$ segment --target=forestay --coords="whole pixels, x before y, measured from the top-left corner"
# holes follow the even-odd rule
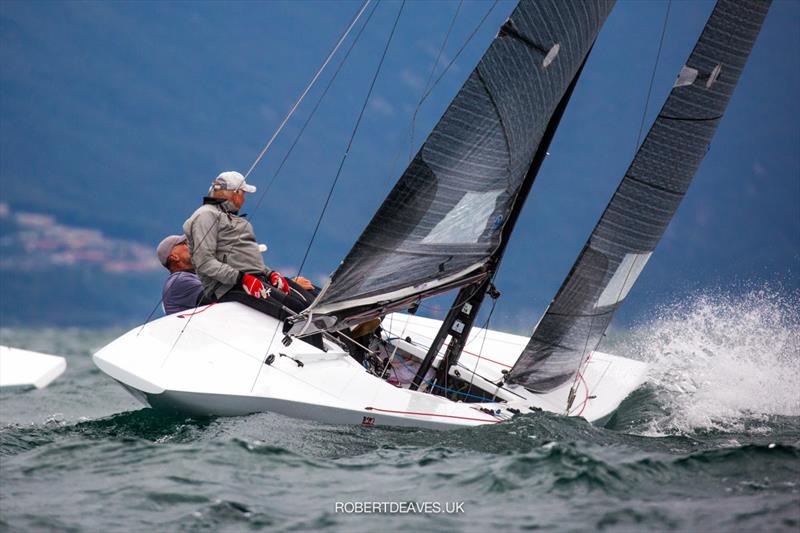
[[[622,303],[647,262],[674,214],[702,160],[732,94],[769,7],[769,2],[761,0],[720,0],[713,11],[691,55],[681,71],[667,100],[579,257],[533,334],[532,338],[510,373],[509,379],[539,393],[549,391],[573,379],[582,363],[597,347],[615,311]]]
[[[478,280],[487,275],[485,265],[498,248],[502,232],[526,174],[553,113],[586,56],[614,1],[598,0],[522,0],[457,95],[317,300],[303,315],[313,315],[313,327],[298,322],[292,330],[339,329],[359,320],[411,305],[416,299]]]

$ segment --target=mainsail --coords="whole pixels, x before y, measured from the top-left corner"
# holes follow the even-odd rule
[[[733,92],[769,8],[769,2],[762,0],[719,0],[686,64],[682,69],[667,100],[584,248],[509,375],[509,380],[537,392],[549,391],[573,379],[580,366],[597,347],[616,310],[622,303],[647,262],[673,216],[703,158]]]
[[[487,263],[501,244],[501,236],[524,179],[553,114],[585,58],[613,4],[613,0],[522,0],[505,24],[408,167],[313,305],[300,318],[310,319],[314,325],[298,320],[291,332],[342,328],[358,320],[410,305],[419,298],[485,279]]]

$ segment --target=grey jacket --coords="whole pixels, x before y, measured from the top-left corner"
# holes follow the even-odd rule
[[[251,224],[242,217],[237,215],[233,204],[213,198],[204,198],[204,204],[193,213],[182,227],[187,238],[194,268],[202,283],[204,293],[219,298],[235,285],[241,272],[250,273],[263,273],[267,271],[257,244]]]

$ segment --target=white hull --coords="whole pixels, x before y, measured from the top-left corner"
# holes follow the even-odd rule
[[[497,387],[489,392],[508,402],[463,403],[393,385],[367,372],[359,363],[332,343],[326,353],[296,338],[288,348],[282,344],[281,323],[235,302],[200,308],[195,314],[167,316],[126,333],[96,353],[92,359],[100,369],[124,385],[135,397],[152,406],[198,415],[239,415],[268,411],[291,417],[340,424],[407,426],[441,429],[501,422],[520,412],[541,409],[565,414],[569,384],[548,394],[534,394],[518,386]],[[644,382],[646,364],[596,351],[581,378],[571,414],[595,421],[608,417],[625,397]],[[503,379],[502,370],[510,368],[527,342],[526,337],[475,329],[461,358],[461,376],[474,374],[474,383],[497,383]],[[440,321],[397,314],[383,320],[383,328],[402,338],[411,337],[412,345],[399,341],[410,353],[433,338]],[[275,359],[268,365],[263,362],[271,353]],[[483,342],[482,357],[476,357]],[[473,393],[488,394],[473,388]]]
[[[0,346],[0,388],[44,388],[61,375],[66,369],[66,360],[62,357],[4,346]]]

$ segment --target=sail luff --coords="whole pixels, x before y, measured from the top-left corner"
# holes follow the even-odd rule
[[[509,375],[510,380],[538,392],[548,392],[573,379],[580,366],[597,347],[615,312],[624,300],[666,230],[705,154],[732,94],[769,7],[769,2],[760,0],[719,0],[665,103],[582,251]]]
[[[409,166],[333,276],[323,296],[317,299],[305,314],[297,318],[293,333],[302,329],[310,316],[316,317],[313,329],[341,329],[351,322],[405,307],[417,299],[485,279],[489,260],[502,243],[502,233],[551,116],[577,72],[614,2],[610,0],[522,0],[449,106]]]

